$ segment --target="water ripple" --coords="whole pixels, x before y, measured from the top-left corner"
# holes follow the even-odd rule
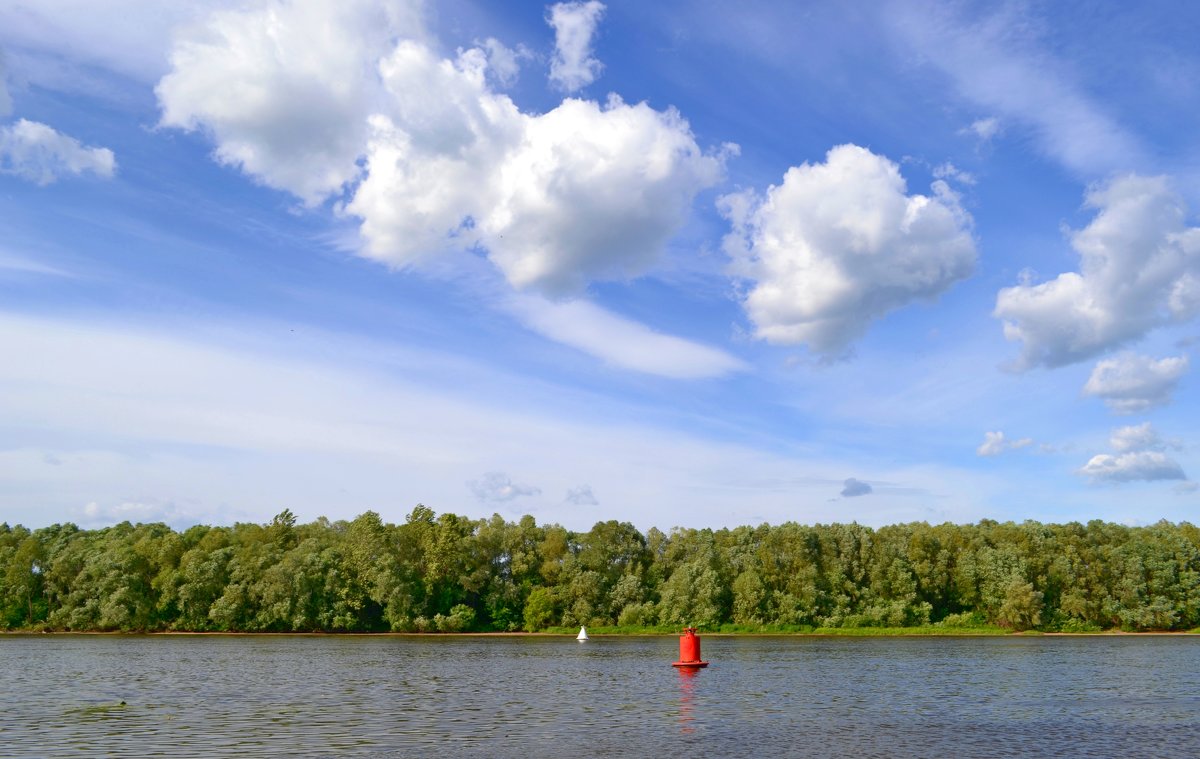
[[[746,755],[891,757],[922,756],[980,757],[1122,755],[1189,757],[1200,755],[1200,638],[1030,638],[912,639],[736,638],[706,637],[704,646],[713,667],[699,672],[672,669],[676,642],[670,638],[596,638],[582,646],[570,639],[437,637],[0,636],[0,744],[6,757],[170,756],[550,756],[742,756]]]

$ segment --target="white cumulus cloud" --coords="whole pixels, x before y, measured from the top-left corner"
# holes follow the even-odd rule
[[[1115,357],[1102,360],[1097,363],[1083,389],[1084,395],[1101,398],[1114,413],[1124,415],[1141,412],[1151,408],[1168,404],[1180,378],[1188,371],[1189,361],[1186,356],[1168,357],[1160,359],[1129,353],[1125,353]]]
[[[394,266],[407,266],[441,250],[483,248],[512,285],[558,296],[579,292],[591,280],[633,277],[644,272],[657,260],[665,243],[684,222],[697,192],[716,183],[723,174],[724,154],[706,154],[696,143],[685,120],[674,110],[656,111],[644,103],[629,105],[613,95],[605,105],[571,98],[545,114],[522,114],[508,97],[491,91],[486,81],[486,59],[479,50],[464,51],[454,62],[436,58],[424,45],[404,41],[380,66],[391,101],[391,114],[374,116],[367,160],[367,174],[345,211],[361,218],[367,255]]]
[[[644,103],[629,105],[612,96],[605,105],[570,99],[545,115],[526,118],[521,142],[492,173],[496,204],[479,221],[493,259],[513,285],[559,294],[580,290],[588,279],[632,277],[647,270],[658,258],[663,246],[686,219],[696,193],[716,183],[723,175],[723,155],[707,155],[698,147],[685,120],[674,109],[658,112]]]
[[[1116,454],[1099,454],[1091,458],[1077,473],[1090,478],[1094,482],[1116,483],[1133,481],[1186,480],[1182,467],[1164,451],[1169,447],[1179,447],[1177,442],[1163,440],[1149,422],[1143,424],[1118,428],[1112,432],[1110,443],[1115,450]]]
[[[603,67],[602,63],[592,56],[592,42],[595,32],[606,6],[596,0],[586,2],[569,2],[557,3],[549,8],[547,22],[555,29],[555,51],[551,63],[550,80],[565,91],[572,92],[590,84],[596,79]]]
[[[1005,337],[1023,344],[1018,368],[1055,367],[1083,360],[1137,339],[1158,326],[1186,321],[1200,311],[1200,228],[1185,226],[1186,208],[1183,199],[1171,189],[1166,178],[1129,175],[1093,189],[1087,195],[1088,205],[1099,210],[1091,224],[1071,236],[1071,244],[1080,257],[1080,269],[1040,284],[1025,282],[998,292],[994,315],[1003,320]]]
[[[312,204],[351,188],[352,197],[337,209],[361,220],[362,254],[399,268],[451,250],[484,250],[512,285],[561,296],[578,292],[591,280],[632,277],[644,273],[659,257],[664,244],[685,222],[695,194],[721,180],[726,149],[708,154],[697,145],[686,121],[674,109],[660,111],[611,96],[606,103],[569,99],[545,113],[526,113],[493,87],[513,81],[519,55],[492,38],[447,60],[436,53],[410,3],[329,2],[291,3],[263,0],[249,9],[219,12],[181,37],[171,53],[172,70],[157,86],[164,125],[206,130],[216,142],[216,158]]]
[[[1145,450],[1162,451],[1169,447],[1174,448],[1180,447],[1176,441],[1166,441],[1161,438],[1149,421],[1141,424],[1121,427],[1113,430],[1110,439],[1110,443],[1115,450],[1122,452]]]
[[[84,146],[77,139],[61,133],[46,124],[20,119],[14,123],[0,128],[0,173],[15,175],[43,186],[50,184],[65,176],[91,173],[103,178],[111,178],[117,169],[114,153],[106,148]]]
[[[829,150],[825,162],[789,168],[781,185],[772,186],[763,194],[744,192],[721,197],[719,207],[732,224],[733,232],[725,238],[725,249],[733,259],[735,272],[753,283],[743,303],[759,338],[778,344],[805,344],[819,353],[833,354],[843,350],[866,330],[870,322],[915,300],[933,298],[972,273],[977,256],[969,216],[945,181],[934,181],[932,196],[909,195],[897,164],[858,145],[841,145]]]
[[[1003,431],[987,431],[984,441],[977,449],[977,455],[983,457],[990,457],[999,455],[1008,451],[1021,449],[1033,444],[1033,439],[1027,437],[1014,440],[1007,439]]]
[[[1107,454],[1100,454],[1093,457],[1079,470],[1080,474],[1088,477],[1097,482],[1115,482],[1173,480],[1185,480],[1186,476],[1178,463],[1162,452],[1156,451],[1132,451],[1115,455]]]
[[[541,493],[540,488],[525,484],[514,483],[507,474],[500,472],[488,472],[478,479],[468,482],[469,487],[479,500],[490,502],[507,502],[523,496],[535,496]]]
[[[305,2],[270,0],[239,9],[214,11],[204,23],[182,28],[170,54],[171,70],[156,86],[164,126],[208,130],[217,143],[216,156],[221,162],[238,167],[269,186],[290,191],[310,203],[316,203],[358,175],[356,161],[365,148],[368,132],[367,117],[376,110],[379,90],[377,63],[390,49],[395,37],[419,35],[418,4],[407,0],[309,0]]]

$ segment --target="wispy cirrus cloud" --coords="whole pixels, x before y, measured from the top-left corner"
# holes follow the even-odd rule
[[[7,275],[29,275],[59,277],[71,277],[75,276],[72,272],[34,259],[26,256],[12,253],[0,249],[0,277]]]
[[[885,25],[916,59],[935,67],[950,82],[961,97],[995,114],[972,124],[969,128],[985,141],[995,135],[1002,116],[1004,122],[1019,124],[1033,135],[1042,152],[1074,172],[1092,178],[1145,167],[1147,153],[1140,140],[1120,123],[1104,104],[1089,95],[1067,63],[1056,58],[1039,37],[1022,4],[1001,4],[976,13],[962,5],[930,2],[889,3],[884,14]]]
[[[1033,438],[1008,439],[1003,431],[987,431],[984,441],[976,450],[976,454],[981,457],[994,457],[1003,453],[1028,447],[1034,443]]]
[[[978,119],[974,121],[961,131],[973,135],[982,143],[989,143],[1002,132],[1002,125],[1000,120],[995,116]]]
[[[837,457],[762,449],[739,439],[709,439],[656,419],[649,408],[554,385],[441,354],[341,334],[311,337],[317,349],[283,350],[277,325],[241,320],[226,333],[211,325],[175,325],[171,331],[106,323],[104,319],[58,320],[0,313],[0,347],[21,362],[0,362],[0,436],[42,441],[26,449],[0,449],[0,512],[10,521],[40,527],[95,502],[95,518],[121,518],[120,504],[171,504],[218,520],[266,520],[286,506],[303,518],[350,518],[370,507],[398,520],[417,502],[460,514],[486,516],[493,501],[481,500],[464,483],[476,481],[486,496],[527,493],[504,502],[577,530],[589,527],[587,513],[560,497],[583,483],[604,496],[605,516],[649,527],[735,525],[749,512],[766,521],[836,521],[845,512],[825,503],[832,481],[824,473],[855,468]],[[973,519],[980,515],[980,478],[946,467],[898,468],[885,474],[889,481],[948,495]],[[923,518],[922,504],[879,488],[855,517],[870,524]],[[129,506],[124,514],[154,515]],[[460,386],[464,374],[475,379],[470,387]],[[49,449],[61,466],[45,460]],[[384,366],[371,358],[387,354]]]
[[[723,376],[750,368],[742,360],[722,350],[678,337],[657,332],[642,324],[622,317],[587,301],[580,300],[556,302],[533,296],[520,296],[508,300],[506,308],[530,329],[552,340],[593,355],[614,367],[676,379],[695,379]]]
[[[0,48],[0,118],[6,118],[12,113],[12,100],[8,89],[7,80],[7,70],[4,53]]]
[[[11,174],[44,187],[65,177],[90,174],[107,179],[114,175],[117,165],[113,152],[107,148],[85,146],[76,139],[40,122],[20,119],[14,123],[0,127],[0,174]]]

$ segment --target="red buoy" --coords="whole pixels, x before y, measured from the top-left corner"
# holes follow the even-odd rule
[[[696,633],[696,629],[692,627],[683,629],[683,634],[680,638],[680,660],[671,664],[675,667],[696,668],[707,667],[709,663],[701,660],[700,640]]]

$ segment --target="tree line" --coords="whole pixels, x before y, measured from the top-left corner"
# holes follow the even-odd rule
[[[379,632],[533,631],[581,625],[635,628],[687,625],[787,630],[823,627],[999,626],[1016,630],[1179,630],[1200,627],[1200,530],[1186,522],[1133,527],[1103,522],[1053,524],[982,521],[974,525],[909,523],[875,529],[857,524],[742,526],[730,529],[651,529],[644,535],[629,523],[609,520],[580,533],[532,519],[471,519],[418,506],[398,525],[369,511],[350,521],[299,523],[287,509],[268,523],[194,527],[178,532],[164,524],[121,524],[91,531],[64,523],[35,530],[0,523],[0,628],[14,630],[94,631]]]

